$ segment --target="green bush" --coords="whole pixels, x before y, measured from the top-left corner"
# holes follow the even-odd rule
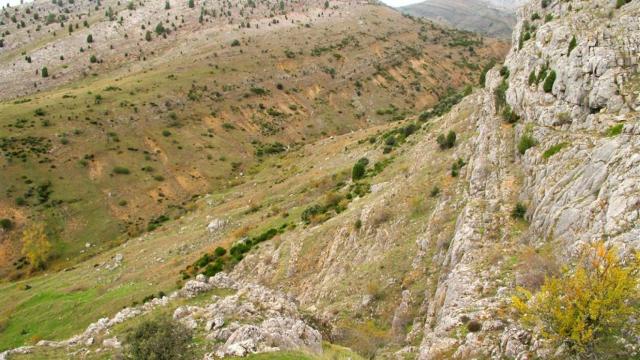
[[[552,91],[556,78],[556,73],[553,69],[547,76],[545,80],[543,85],[543,89],[546,93],[550,93]]]
[[[569,45],[568,50],[567,56],[569,56],[572,51],[574,50],[577,45],[577,41],[574,35],[571,40]]]
[[[218,257],[221,257],[225,255],[227,251],[224,248],[220,247],[216,247],[216,249],[214,251],[214,255]]]
[[[438,136],[436,140],[442,150],[448,149],[454,147],[456,142],[456,133],[453,131],[449,131],[447,135],[441,134]]]
[[[90,58],[90,63],[97,63],[97,61],[98,61],[96,56],[95,55],[91,55]]]
[[[626,4],[626,1],[624,0],[617,0],[616,3],[616,9],[618,9],[622,7],[622,6]]]
[[[128,168],[120,166],[115,166],[112,171],[113,171],[114,174],[125,175],[126,175],[130,174],[130,170]]]
[[[526,133],[522,135],[518,144],[518,150],[521,155],[524,155],[527,150],[536,145],[537,145],[537,141],[530,133]]]
[[[352,171],[352,180],[355,181],[362,179],[365,176],[366,172],[366,167],[370,161],[366,158],[360,158],[354,165]]]
[[[129,332],[126,337],[125,351],[128,357],[135,360],[146,360],[150,359],[159,360],[189,359],[193,356],[190,347],[192,340],[192,335],[191,330],[181,323],[168,317],[160,317],[144,321]]]
[[[11,220],[6,218],[2,218],[4,219],[0,219],[0,228],[4,230],[10,230],[13,226],[13,224]]]
[[[239,40],[236,39],[232,41],[231,46],[234,47],[240,46],[241,44]]]
[[[48,68],[47,67],[43,67],[41,70],[41,75],[43,78],[47,78],[49,76],[48,72]]]
[[[518,202],[513,209],[511,213],[511,216],[515,219],[524,219],[527,209],[525,205],[519,202]]]
[[[613,137],[618,135],[621,134],[624,127],[624,124],[617,124],[609,127],[606,132],[606,136],[609,137]]]

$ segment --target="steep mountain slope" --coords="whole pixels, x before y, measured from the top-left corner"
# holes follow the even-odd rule
[[[3,46],[0,50],[0,96],[6,100],[0,103],[0,167],[4,178],[0,185],[0,219],[10,219],[13,231],[0,231],[0,276],[18,278],[28,269],[20,255],[20,236],[23,225],[38,221],[45,222],[54,246],[51,267],[57,270],[92,256],[190,210],[195,195],[225,190],[245,181],[246,175],[259,170],[262,159],[295,148],[308,141],[410,116],[432,105],[450,91],[476,80],[481,66],[505,52],[504,44],[406,18],[386,7],[346,1],[334,2],[325,7],[325,2],[194,2],[193,9],[184,1],[166,4],[155,1],[130,3],[78,1],[40,1],[2,11]],[[45,66],[49,77],[41,77]]]
[[[437,0],[430,0],[419,3],[405,6],[399,8],[402,12],[413,16],[425,18],[451,27],[483,34],[492,37],[509,39],[516,21],[513,8],[508,9],[495,6],[483,0],[457,0],[453,1]]]
[[[166,311],[198,331],[197,345],[205,354],[239,346],[248,352],[264,350],[264,329],[274,325],[272,319],[248,319],[226,337],[208,326],[208,311],[239,300],[228,288],[266,286],[263,297],[247,295],[249,303],[260,297],[265,310],[275,303],[288,304],[278,290],[296,299],[295,309],[284,304],[279,310],[317,330],[323,340],[347,346],[365,357],[438,359],[503,358],[568,358],[564,347],[553,348],[534,330],[521,328],[509,300],[518,285],[535,289],[531,276],[544,277],[547,263],[570,264],[581,243],[603,240],[618,247],[624,257],[639,248],[640,176],[639,169],[640,83],[637,78],[640,6],[636,1],[616,6],[602,0],[533,2],[522,9],[506,63],[487,72],[484,88],[473,91],[447,112],[455,101],[450,98],[422,116],[325,139],[264,160],[260,165],[264,171],[248,174],[249,180],[223,193],[198,198],[194,212],[66,271],[9,284],[0,288],[0,302],[13,305],[2,313],[2,348],[38,342],[41,338],[60,340],[81,333],[71,341],[21,348],[15,358],[84,356],[91,358],[122,352],[124,329],[110,331],[105,323],[132,327],[144,311]],[[296,348],[320,359],[315,330],[292,335]],[[615,358],[636,358],[639,350],[636,343],[617,343],[606,355]],[[168,294],[178,280],[179,291],[141,305],[131,303],[164,289]],[[210,278],[201,274],[184,282],[220,259],[223,271]],[[369,160],[362,175],[353,169],[365,156]],[[228,254],[210,260],[217,246],[230,250]],[[184,300],[194,307],[177,311]],[[231,315],[223,324],[241,321]],[[56,316],[41,310],[56,307]],[[514,212],[519,201],[527,210]],[[246,325],[256,332],[238,331]]]

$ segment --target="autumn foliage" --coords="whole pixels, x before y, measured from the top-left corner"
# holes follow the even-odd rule
[[[44,224],[40,223],[36,223],[31,225],[24,230],[22,238],[22,254],[27,258],[33,269],[38,270],[43,269],[45,266],[51,251],[51,245],[46,234]]]
[[[640,273],[640,253],[625,263],[618,258],[616,250],[599,243],[585,247],[574,269],[556,277],[546,278],[538,293],[534,294],[522,288],[518,289],[518,294],[512,298],[514,308],[520,313],[522,325],[538,329],[542,335],[556,345],[565,345],[569,351],[579,358],[591,358],[600,354],[610,354],[612,349],[620,349],[620,340],[627,338],[632,344],[634,338],[640,334],[640,327],[637,322],[640,311],[639,277]]]

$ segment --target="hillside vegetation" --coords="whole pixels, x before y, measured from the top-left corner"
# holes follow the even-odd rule
[[[224,193],[249,180],[249,175],[263,171],[262,162],[320,138],[403,119],[421,112],[456,90],[475,81],[486,62],[504,55],[505,44],[404,17],[386,7],[352,2],[193,2],[121,2],[41,1],[2,10],[0,61],[0,98],[0,171],[0,218],[9,225],[0,234],[0,276],[17,279],[33,269],[21,252],[22,229],[30,223],[44,223],[51,250],[46,255],[49,270],[68,267],[193,210],[195,197],[208,193]]]

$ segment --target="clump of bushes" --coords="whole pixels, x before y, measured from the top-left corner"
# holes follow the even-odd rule
[[[437,139],[436,140],[441,150],[444,150],[449,149],[455,146],[456,140],[457,135],[456,135],[455,131],[449,131],[446,135],[442,134],[438,135]]]
[[[445,97],[438,102],[432,109],[422,112],[419,116],[419,120],[423,122],[427,121],[431,118],[441,116],[449,112],[454,105],[458,104],[461,100],[472,92],[472,88],[468,86],[459,92],[454,92],[450,90]]]
[[[155,319],[145,320],[129,332],[126,337],[126,344],[125,351],[129,358],[138,360],[147,359],[167,360],[172,359],[190,359],[192,355],[190,347],[192,340],[192,331],[180,322],[167,317],[160,317]]]
[[[270,143],[264,144],[257,142],[253,145],[256,147],[255,152],[256,156],[260,157],[268,155],[272,155],[280,153],[286,151],[286,146],[279,142]]]
[[[520,116],[513,110],[509,104],[506,104],[503,109],[502,112],[502,117],[505,122],[512,124],[517,122],[520,118]]]
[[[459,158],[452,164],[451,169],[451,176],[453,177],[457,177],[461,168],[466,165],[465,161],[463,159]]]

